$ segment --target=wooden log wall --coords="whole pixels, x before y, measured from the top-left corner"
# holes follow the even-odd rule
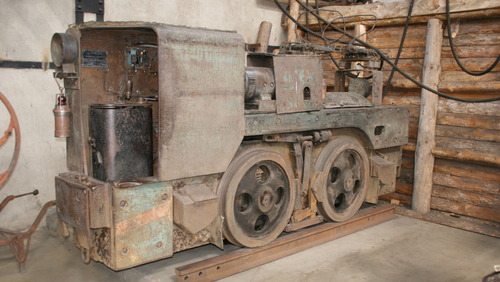
[[[431,202],[432,209],[451,213],[455,215],[475,218],[495,223],[500,223],[500,102],[478,103],[465,103],[439,98],[436,126],[436,146],[433,151],[436,160],[433,171],[433,186]],[[413,188],[415,143],[417,139],[421,89],[396,72],[388,94],[383,100],[383,104],[406,106],[410,110],[409,144],[404,147],[402,171],[401,176],[397,183],[397,192],[381,197],[389,201],[394,199],[410,206]],[[477,20],[462,20],[458,26],[458,32],[453,40],[464,65],[471,70],[481,70],[490,65],[500,53],[500,18]],[[483,76],[471,76],[463,72],[453,59],[447,38],[443,38],[441,66],[442,70],[437,90],[457,97],[475,99],[495,97],[500,95],[500,64],[490,73]],[[425,48],[426,23],[410,25],[400,60],[398,66],[421,82]],[[403,25],[377,27],[367,35],[367,42],[379,48],[394,61],[400,42]],[[325,76],[329,90],[333,90],[335,66],[326,57],[324,62]],[[386,84],[390,71],[390,66],[384,65],[384,85]],[[330,31],[325,34],[333,38],[340,37],[337,33]],[[321,40],[313,40],[316,44],[321,44]]]

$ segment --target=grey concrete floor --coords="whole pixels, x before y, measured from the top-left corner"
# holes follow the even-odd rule
[[[413,219],[399,216],[393,220],[310,249],[229,277],[222,281],[481,281],[482,277],[493,271],[493,265],[500,265],[500,240],[494,238]],[[176,267],[237,249],[229,244],[224,252],[213,246],[206,246],[178,253],[171,258],[116,273],[99,263],[91,262],[88,266],[82,263],[79,252],[69,241],[59,238],[46,229],[41,229],[34,234],[25,273],[19,273],[17,265],[8,247],[0,247],[0,281],[164,281],[174,281]]]

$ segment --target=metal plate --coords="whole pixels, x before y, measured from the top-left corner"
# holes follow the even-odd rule
[[[172,240],[173,236],[173,208],[172,185],[165,183],[151,183],[142,185],[124,188],[113,188],[114,228],[114,244],[115,256],[114,263],[111,267],[116,270],[127,268],[148,262],[172,256],[173,252],[173,244]]]
[[[319,110],[322,101],[323,78],[322,61],[320,56],[302,55],[281,55],[274,57],[275,76],[276,84],[276,91],[277,111],[279,114],[283,113],[300,112],[314,110]]]
[[[250,136],[292,132],[314,130],[345,128],[357,128],[363,131],[372,143],[373,149],[385,148],[405,145],[408,141],[408,126],[409,114],[407,108],[388,106],[378,106],[374,107],[338,109],[333,109],[310,112],[297,113],[277,115],[275,114],[258,114],[245,116],[246,120],[246,135]]]

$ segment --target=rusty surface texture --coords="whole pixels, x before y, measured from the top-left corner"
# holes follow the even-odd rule
[[[173,252],[173,217],[172,213],[173,209],[173,205],[172,186],[168,184],[159,182],[160,183],[149,183],[136,186],[124,187],[113,187],[113,229],[112,231],[114,244],[112,244],[114,260],[111,266],[115,270],[128,268],[148,262],[172,256]]]
[[[323,78],[322,61],[320,56],[290,55],[274,56],[275,77],[276,83],[276,93],[277,111],[279,114],[284,113],[309,111],[314,110],[319,110],[322,103]]]
[[[384,205],[365,209],[347,222],[337,223],[327,223],[285,236],[280,237],[272,243],[262,247],[253,249],[249,249],[245,248],[197,262],[176,268],[177,281],[212,281],[224,278],[237,273],[275,260],[330,241],[342,237],[395,218],[393,205]]]
[[[49,201],[43,206],[38,215],[32,224],[27,230],[23,232],[15,231],[3,228],[0,228],[0,236],[4,238],[0,238],[0,246],[9,246],[11,249],[14,256],[18,263],[19,267],[19,271],[24,271],[25,263],[27,259],[29,251],[30,245],[31,235],[35,232],[46,213],[49,208],[55,205],[55,201]],[[20,195],[11,195],[5,198],[0,205],[0,211],[9,203],[13,200],[17,198],[29,195],[38,195],[38,190],[34,191],[29,193],[25,193]]]
[[[93,177],[103,181],[114,181],[144,177],[153,176],[153,155],[152,132],[152,110],[150,104],[101,104],[90,106],[90,136],[92,152],[92,171]]]
[[[0,92],[0,100],[4,104],[8,111],[10,116],[10,120],[8,128],[5,130],[4,134],[0,139],[0,147],[4,145],[7,141],[10,136],[12,136],[13,131],[15,131],[15,143],[13,155],[10,163],[8,168],[4,172],[0,172],[0,190],[8,179],[11,173],[15,167],[19,156],[21,140],[21,136],[19,124],[17,117],[14,110],[12,106],[3,93]]]
[[[160,114],[159,135],[159,159],[158,176],[160,180],[167,180],[223,172],[231,161],[243,138],[244,128],[244,81],[243,81],[245,58],[243,38],[238,34],[218,31],[193,29],[182,27],[165,27],[157,26],[155,30],[159,39],[158,53],[161,63],[159,67],[159,106],[162,110]]]
[[[405,145],[408,141],[408,124],[409,116],[407,108],[386,106],[375,106],[377,107],[363,108],[333,109],[300,113],[294,113],[278,115],[274,114],[258,114],[245,116],[246,120],[246,135],[250,136],[288,132],[329,129],[338,128],[357,128],[363,131],[369,139],[373,149],[378,149]]]

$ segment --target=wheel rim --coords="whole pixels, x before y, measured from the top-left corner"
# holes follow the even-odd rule
[[[221,212],[225,219],[223,231],[226,238],[234,244],[250,247],[256,247],[264,245],[274,240],[283,230],[288,222],[292,212],[295,199],[295,192],[291,169],[279,154],[267,151],[250,151],[239,156],[230,166],[223,177],[219,191],[221,202]]]
[[[315,168],[317,172],[321,172],[325,176],[318,178],[319,183],[319,191],[317,195],[319,200],[318,207],[320,212],[325,218],[335,221],[344,221],[354,216],[361,206],[365,199],[368,188],[369,173],[368,158],[364,148],[355,138],[343,136],[332,140],[323,150],[318,158]]]

